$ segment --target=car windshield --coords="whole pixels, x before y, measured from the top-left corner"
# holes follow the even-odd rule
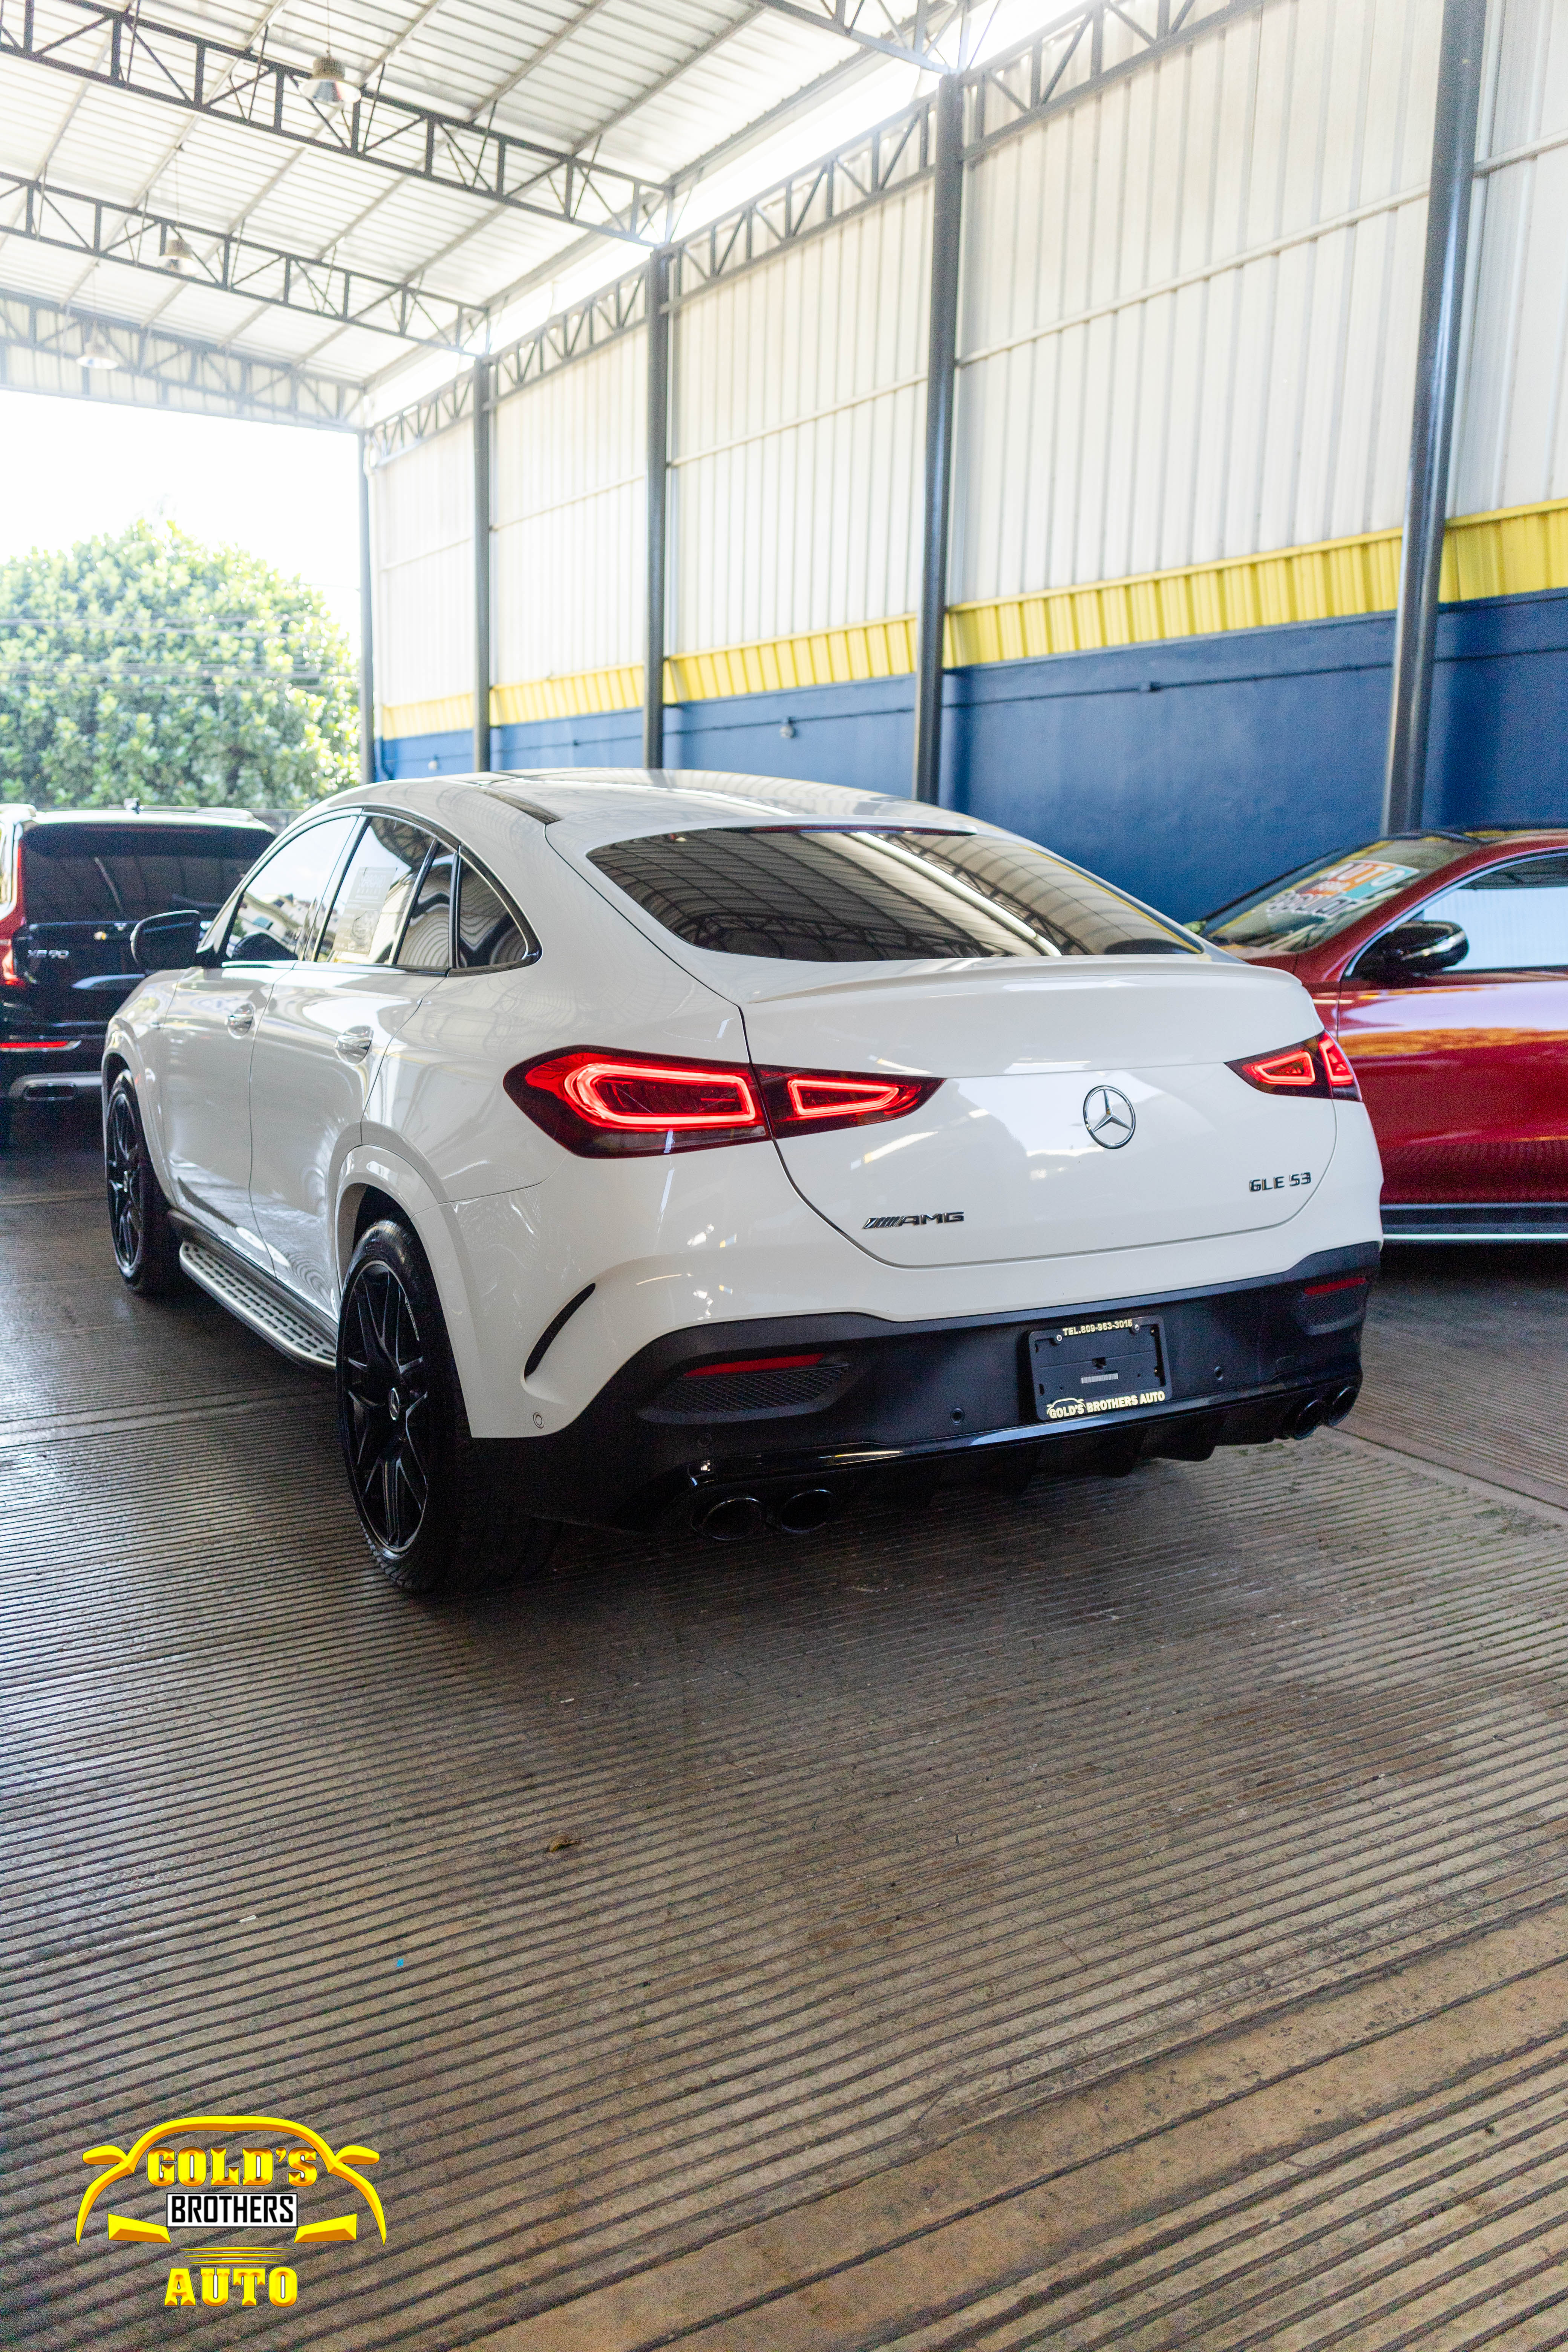
[[[180,908],[213,916],[264,848],[268,836],[258,827],[44,824],[29,826],[21,844],[25,913],[29,923],[137,920],[153,914]]]
[[[1218,946],[1285,954],[1303,951],[1326,942],[1422,876],[1436,872],[1472,853],[1475,844],[1469,839],[1441,834],[1379,840],[1362,848],[1310,863],[1230,903],[1191,926]]]
[[[783,827],[718,828],[629,839],[589,852],[590,861],[667,929],[692,946],[729,954],[809,962],[1202,953],[1191,940],[1090,876],[1040,850],[1011,839],[945,830]]]

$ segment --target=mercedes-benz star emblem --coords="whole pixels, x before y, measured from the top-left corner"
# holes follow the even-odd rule
[[[1101,1086],[1092,1088],[1085,1097],[1082,1108],[1083,1120],[1089,1134],[1101,1147],[1110,1150],[1120,1150],[1131,1139],[1136,1125],[1135,1114],[1128,1098],[1118,1090]]]

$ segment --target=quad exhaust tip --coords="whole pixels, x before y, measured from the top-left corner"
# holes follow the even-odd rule
[[[1296,1440],[1305,1439],[1323,1425],[1335,1425],[1345,1418],[1359,1396],[1359,1382],[1343,1382],[1332,1389],[1311,1395],[1292,1408],[1282,1423],[1280,1435]]]
[[[765,1520],[784,1532],[799,1536],[819,1530],[836,1515],[841,1497],[835,1490],[824,1486],[805,1486],[765,1504],[752,1494],[730,1494],[700,1507],[694,1516],[694,1528],[710,1539],[720,1542],[740,1540],[757,1534]]]
[[[729,1495],[709,1505],[695,1515],[694,1522],[697,1531],[717,1543],[738,1540],[755,1534],[763,1524],[763,1515],[759,1498],[752,1495]]]

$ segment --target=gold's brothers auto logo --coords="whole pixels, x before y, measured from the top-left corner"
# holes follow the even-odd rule
[[[119,2190],[119,2202],[153,2208],[150,2213],[106,2209],[107,2238],[119,2243],[168,2245],[184,2258],[169,2269],[163,2300],[166,2305],[291,2305],[300,2295],[295,2248],[320,2249],[349,2244],[358,2239],[362,2203],[313,2219],[305,2218],[303,2197],[341,2181],[356,2192],[384,2244],[387,2228],[380,2198],[360,2168],[379,2162],[378,2151],[353,2143],[334,2150],[318,2133],[283,2118],[241,2115],[207,2115],[175,2118],[153,2126],[126,2148],[106,2144],[84,2151],[83,2162],[104,2168],[81,2198],[75,2231],[79,2244],[94,2207],[108,2190]]]

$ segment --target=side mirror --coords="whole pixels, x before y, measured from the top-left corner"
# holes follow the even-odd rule
[[[176,909],[142,919],[132,929],[130,940],[131,956],[138,970],[144,972],[189,967],[197,960],[197,944],[207,928],[207,919],[194,910]]]
[[[1447,971],[1462,961],[1470,950],[1468,936],[1461,927],[1447,920],[1413,921],[1398,925],[1368,946],[1348,976],[1354,981],[1394,985],[1408,984]]]

